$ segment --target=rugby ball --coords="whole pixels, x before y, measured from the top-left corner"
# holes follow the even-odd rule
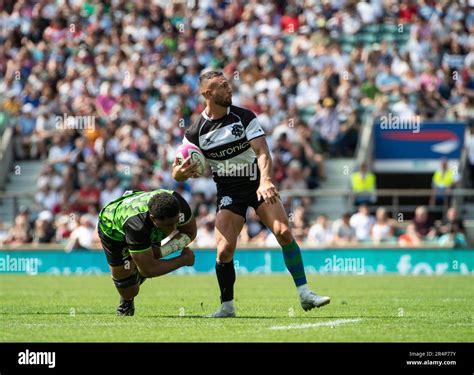
[[[186,144],[182,144],[177,150],[175,158],[177,164],[180,165],[184,162],[185,159],[191,156],[191,160],[198,162],[198,173],[200,177],[204,174],[206,162],[203,154],[199,148],[193,144],[188,143]]]

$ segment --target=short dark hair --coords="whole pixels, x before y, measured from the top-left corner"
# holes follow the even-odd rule
[[[351,214],[350,212],[344,212],[342,216],[343,219],[350,219],[352,215]]]
[[[216,77],[223,76],[223,73],[224,72],[211,70],[212,71],[208,71],[200,75],[199,80],[200,84],[204,83],[206,81]]]
[[[173,218],[179,214],[179,205],[177,200],[172,194],[164,193],[158,193],[152,197],[148,203],[149,212],[155,219],[161,220],[169,218]]]

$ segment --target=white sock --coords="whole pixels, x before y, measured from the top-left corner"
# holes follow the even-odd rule
[[[229,311],[233,311],[234,309],[234,305],[233,300],[229,300],[231,301],[226,301],[222,303],[222,307],[226,310]]]
[[[310,292],[310,290],[307,284],[303,284],[305,285],[298,286],[297,289],[299,295],[301,296]]]

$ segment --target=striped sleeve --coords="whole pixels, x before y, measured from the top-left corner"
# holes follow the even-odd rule
[[[246,136],[249,141],[256,138],[263,136],[265,136],[265,133],[259,122],[257,118],[255,116],[249,123],[246,128]]]

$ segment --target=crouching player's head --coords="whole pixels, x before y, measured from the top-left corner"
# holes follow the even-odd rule
[[[158,193],[150,199],[149,204],[148,202],[150,218],[155,226],[168,235],[176,229],[179,221],[179,213],[180,215],[179,205],[177,199],[173,195],[166,193]]]

